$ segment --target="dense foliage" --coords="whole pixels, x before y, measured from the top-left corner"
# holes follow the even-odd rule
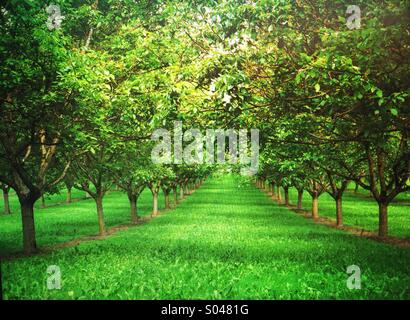
[[[145,186],[152,191],[154,217],[158,212],[158,194],[162,190],[169,208],[171,190],[177,203],[177,185],[185,194],[202,182],[212,169],[205,165],[154,164],[149,161],[152,148],[151,135],[156,128],[171,129],[175,120],[183,121],[184,128],[258,128],[261,133],[261,162],[257,184],[268,183],[281,196],[281,189],[285,194],[285,203],[289,204],[289,189],[296,188],[299,192],[299,206],[305,190],[312,197],[312,218],[319,218],[319,198],[326,192],[334,199],[338,226],[343,226],[342,197],[349,183],[353,182],[370,192],[379,209],[379,236],[388,237],[388,206],[397,196],[410,190],[410,119],[409,94],[410,6],[408,1],[356,1],[361,10],[360,27],[351,29],[346,24],[350,19],[345,1],[232,0],[218,1],[180,1],[123,0],[55,1],[62,13],[61,26],[50,28],[48,7],[42,1],[2,1],[0,15],[0,117],[0,182],[5,195],[13,188],[20,200],[25,253],[36,252],[35,223],[33,209],[35,202],[45,195],[74,187],[83,190],[95,200],[100,234],[106,234],[103,205],[104,195],[116,186],[127,192],[133,222],[138,222],[137,201]]]

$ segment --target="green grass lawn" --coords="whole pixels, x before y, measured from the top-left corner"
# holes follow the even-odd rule
[[[378,232],[378,206],[376,201],[370,197],[369,192],[359,188],[358,194],[354,194],[354,190],[350,189],[344,193],[343,204],[344,225],[353,226],[357,226],[368,231]],[[400,194],[389,207],[389,235],[404,238],[410,238],[410,193]],[[326,193],[319,198],[319,215],[330,218],[336,222],[335,201],[331,196]],[[305,191],[303,199],[303,207],[307,210],[311,210],[311,196]],[[297,204],[297,191],[294,189],[290,189],[290,199],[292,204]]]
[[[92,199],[84,199],[85,193],[77,190],[73,192],[73,203],[69,204],[65,204],[65,194],[57,194],[49,197],[46,201],[47,208],[41,209],[39,200],[35,206],[35,217],[37,237],[37,245],[42,246],[51,245],[75,239],[82,236],[86,236],[98,234],[98,224],[95,201]],[[0,255],[12,252],[17,252],[22,250],[21,216],[17,197],[15,195],[10,197],[10,205],[13,215],[0,215]],[[122,192],[109,192],[104,199],[105,223],[108,228],[118,225],[130,223],[129,203],[126,194]],[[152,196],[150,191],[146,189],[141,196],[138,203],[139,216],[143,216],[150,215],[152,210]],[[164,200],[161,192],[159,199],[159,209],[164,209]],[[3,203],[1,203],[0,212],[3,212]]]
[[[210,178],[203,186],[176,209],[145,224],[121,231],[104,240],[85,242],[77,246],[56,251],[50,254],[3,262],[4,298],[9,299],[309,299],[392,299],[410,299],[410,250],[379,243],[320,225],[293,212],[282,206],[278,207],[264,194],[238,177]],[[66,230],[76,229],[78,234],[97,231],[96,219],[91,202],[83,201],[72,205],[51,209],[38,214],[38,237],[41,245],[50,241],[56,242],[67,236],[54,236],[57,229],[64,235]],[[128,221],[126,197],[113,192],[106,200],[107,225]],[[346,285],[347,275],[346,270],[349,265],[358,265],[362,272],[362,289],[350,291]],[[47,268],[52,264],[61,268],[62,290],[48,290],[46,286]],[[7,242],[10,248],[16,247],[16,241],[11,239]],[[4,221],[1,217],[2,243],[4,236]],[[70,215],[79,215],[68,224]],[[46,214],[63,217],[46,218]],[[47,224],[48,219],[52,219],[53,225]]]

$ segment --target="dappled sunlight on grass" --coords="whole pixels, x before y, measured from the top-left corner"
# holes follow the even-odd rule
[[[5,298],[90,299],[303,299],[312,298],[317,299],[410,298],[409,284],[410,280],[410,250],[379,243],[320,225],[272,202],[267,196],[249,184],[239,183],[237,176],[210,180],[200,189],[180,204],[177,209],[160,216],[143,225],[119,232],[104,240],[87,242],[46,255],[6,262],[4,272]],[[61,267],[63,278],[63,290],[50,291],[45,288],[46,268],[53,263]],[[355,264],[363,271],[362,290],[350,291],[346,286],[346,267]],[[107,200],[107,204],[122,199],[120,195],[113,193]]]
[[[93,199],[85,199],[70,204],[62,203],[57,206],[52,206],[42,209],[36,208],[35,213],[36,219],[37,241],[39,246],[46,246],[72,240],[79,237],[98,234],[98,226],[96,208],[95,203]],[[14,214],[8,216],[0,215],[0,255],[6,253],[21,251],[22,246],[21,223],[21,214],[14,208],[18,207],[18,201],[15,196],[10,198]],[[107,227],[113,227],[120,224],[126,224],[130,222],[129,203],[126,195],[122,192],[109,192],[104,199],[104,206],[105,222]],[[145,216],[150,215],[152,210],[152,196],[150,190],[144,190],[138,203],[139,216]],[[52,197],[48,204],[53,204],[58,203],[61,199],[61,195],[56,195]],[[159,209],[164,209],[164,202],[162,192],[159,198]],[[85,195],[82,191],[74,193],[80,197]]]

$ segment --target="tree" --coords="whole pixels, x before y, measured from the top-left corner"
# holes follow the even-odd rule
[[[131,222],[134,224],[138,222],[139,218],[138,213],[138,200],[141,194],[146,187],[149,179],[150,173],[149,169],[150,163],[149,152],[151,144],[149,143],[139,143],[138,148],[135,142],[128,142],[120,152],[121,156],[117,161],[117,166],[115,166],[113,171],[115,183],[123,190],[127,193],[128,198],[130,205]]]
[[[149,168],[149,172],[147,180],[147,184],[152,194],[153,202],[153,207],[151,216],[153,217],[157,216],[159,212],[158,207],[158,200],[159,192],[161,188],[163,181],[165,181],[166,180],[170,170],[163,166],[159,165],[153,165]]]
[[[10,206],[9,201],[9,194],[10,188],[9,186],[5,184],[0,182],[0,188],[1,188],[3,193],[4,207],[4,214],[9,215],[7,214],[11,214]]]
[[[1,9],[0,17],[1,21],[0,28],[2,36],[0,42],[1,67],[0,112],[0,163],[1,169],[0,180],[15,190],[21,207],[24,252],[29,253],[36,251],[35,227],[33,206],[37,199],[51,187],[59,183],[64,176],[64,169],[56,179],[48,177],[49,170],[62,143],[69,139],[70,126],[72,118],[72,98],[76,90],[76,86],[67,86],[65,76],[72,68],[71,61],[76,57],[67,51],[69,39],[59,32],[49,32],[45,24],[45,12],[39,9],[39,5],[24,3],[15,6],[10,3]]]

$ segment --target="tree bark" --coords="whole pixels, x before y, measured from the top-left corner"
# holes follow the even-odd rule
[[[280,186],[278,186],[277,189],[277,198],[278,204],[282,204],[282,196]]]
[[[4,208],[4,212],[6,215],[11,214],[10,206],[9,201],[9,188],[4,188],[6,189],[3,189]]]
[[[177,187],[173,188],[173,197],[174,207],[177,207],[178,202],[177,195],[177,188],[175,188]]]
[[[95,199],[97,210],[98,219],[99,227],[99,232],[100,236],[104,236],[106,234],[106,230],[104,221],[103,202],[103,196],[101,195],[97,195]]]
[[[283,187],[285,196],[285,204],[286,206],[290,206],[289,195],[289,187]]]
[[[70,188],[68,188],[67,191],[66,203],[71,203],[72,201],[72,189]]]
[[[21,207],[22,220],[23,232],[23,246],[25,254],[30,254],[36,252],[37,248],[35,233],[34,210],[34,205],[35,201],[28,199],[23,199],[19,198],[20,203]]]
[[[153,207],[152,216],[157,216],[158,214],[158,193],[154,192],[152,193],[153,195]]]
[[[171,209],[170,205],[169,192],[168,193],[166,192],[164,193],[165,197],[165,209]]]
[[[343,197],[339,196],[335,199],[336,203],[336,219],[337,225],[338,227],[342,227],[343,225],[342,205],[342,198]]]
[[[41,208],[45,208],[46,207],[45,198],[43,194],[41,196]]]
[[[139,218],[137,212],[137,196],[129,194],[128,197],[130,204],[130,205],[131,223],[134,224],[138,223]]]
[[[184,187],[181,183],[180,188],[180,200],[183,200],[184,198]]]
[[[388,235],[388,203],[384,202],[379,202],[379,236],[382,237],[387,237]]]
[[[303,192],[304,191],[299,189],[298,192],[298,199],[297,208],[298,210],[302,210],[303,193]]]
[[[276,183],[272,183],[272,200],[276,200],[275,184]]]
[[[356,183],[354,193],[357,194],[358,193],[359,185],[360,184]]]
[[[312,195],[312,217],[313,219],[317,219],[319,218],[318,207],[318,201],[319,197],[317,193],[315,191]]]

